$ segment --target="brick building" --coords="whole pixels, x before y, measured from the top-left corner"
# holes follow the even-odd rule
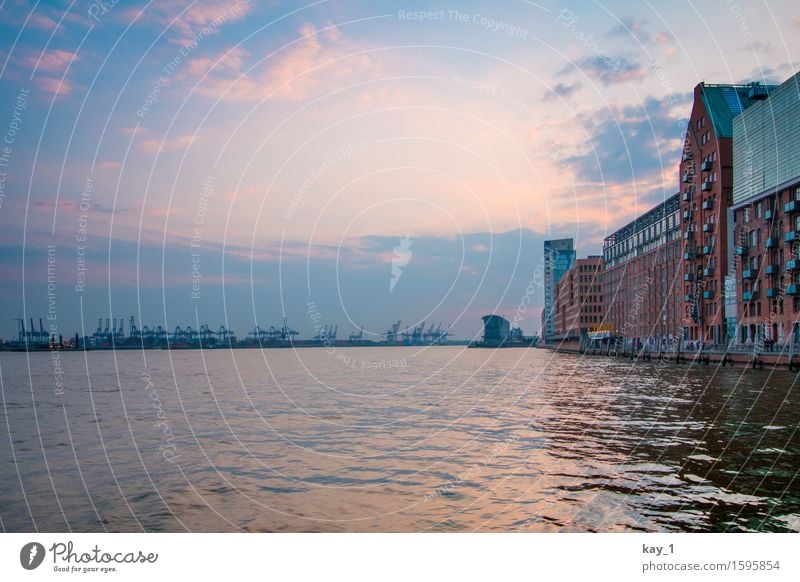
[[[554,334],[553,341],[578,341],[586,338],[588,333],[596,329],[602,324],[605,312],[603,298],[604,265],[602,256],[590,256],[583,259],[576,259],[571,267],[560,279],[556,285],[553,314]]]
[[[673,344],[682,338],[682,292],[683,282],[681,275],[682,245],[679,195],[675,194],[654,208],[643,214],[605,239],[603,247],[605,274],[603,290],[606,309],[605,328],[609,330],[619,347],[648,346],[654,349]]]
[[[736,343],[759,346],[773,344],[800,343],[800,259],[797,254],[800,243],[800,73],[776,88],[764,89],[761,101],[750,107],[733,121],[733,148],[734,180],[731,234],[733,249],[729,257],[729,272],[733,275],[730,287],[737,297],[730,334]]]
[[[772,87],[756,84],[742,85],[712,85],[701,83],[694,88],[694,102],[685,137],[683,153],[679,169],[681,192],[681,214],[686,242],[683,265],[683,322],[685,330],[685,339],[703,344],[725,344],[728,338],[725,309],[725,285],[728,268],[728,210],[732,203],[733,175],[732,143],[734,118],[753,105],[767,98]]]

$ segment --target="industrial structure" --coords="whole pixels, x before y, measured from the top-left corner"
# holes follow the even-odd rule
[[[137,327],[135,318],[131,315],[126,331],[124,318],[99,318],[96,331],[90,335],[83,336],[76,334],[65,341],[61,336],[55,337],[46,332],[40,318],[39,329],[35,329],[33,317],[28,328],[23,318],[16,318],[18,325],[17,341],[8,342],[0,341],[0,349],[19,351],[59,349],[178,349],[245,348],[383,346],[416,346],[447,345],[452,343],[449,339],[452,333],[440,323],[428,325],[424,322],[401,331],[401,320],[396,321],[380,340],[366,339],[363,327],[349,335],[347,340],[338,340],[338,325],[320,325],[315,329],[316,333],[309,339],[299,339],[300,332],[291,328],[285,317],[281,326],[261,327],[257,325],[242,338],[237,338],[234,332],[223,325],[214,330],[206,323],[200,324],[199,328],[176,326],[171,332],[163,325]]]

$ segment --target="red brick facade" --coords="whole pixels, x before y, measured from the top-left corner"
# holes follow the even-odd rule
[[[579,339],[600,326],[604,319],[605,310],[603,297],[604,269],[603,256],[591,256],[590,257],[576,260],[574,265],[562,276],[556,287],[555,293],[554,314],[555,340],[571,339]]]

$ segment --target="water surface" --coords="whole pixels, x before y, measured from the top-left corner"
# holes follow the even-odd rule
[[[66,352],[60,356],[63,390],[58,386],[50,353],[1,353],[0,518],[6,531],[800,531],[799,403],[794,374],[653,363],[634,365],[624,360],[561,355],[535,349],[469,350],[460,347],[271,350]]]

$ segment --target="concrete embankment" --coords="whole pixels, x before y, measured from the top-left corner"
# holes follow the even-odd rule
[[[800,372],[800,354],[791,354],[779,351],[769,352],[715,351],[689,352],[634,350],[583,349],[576,343],[572,345],[551,345],[539,346],[543,349],[550,349],[556,352],[578,355],[624,359],[635,362],[644,362],[665,361],[681,364],[724,366],[765,370],[781,370],[793,372]]]

